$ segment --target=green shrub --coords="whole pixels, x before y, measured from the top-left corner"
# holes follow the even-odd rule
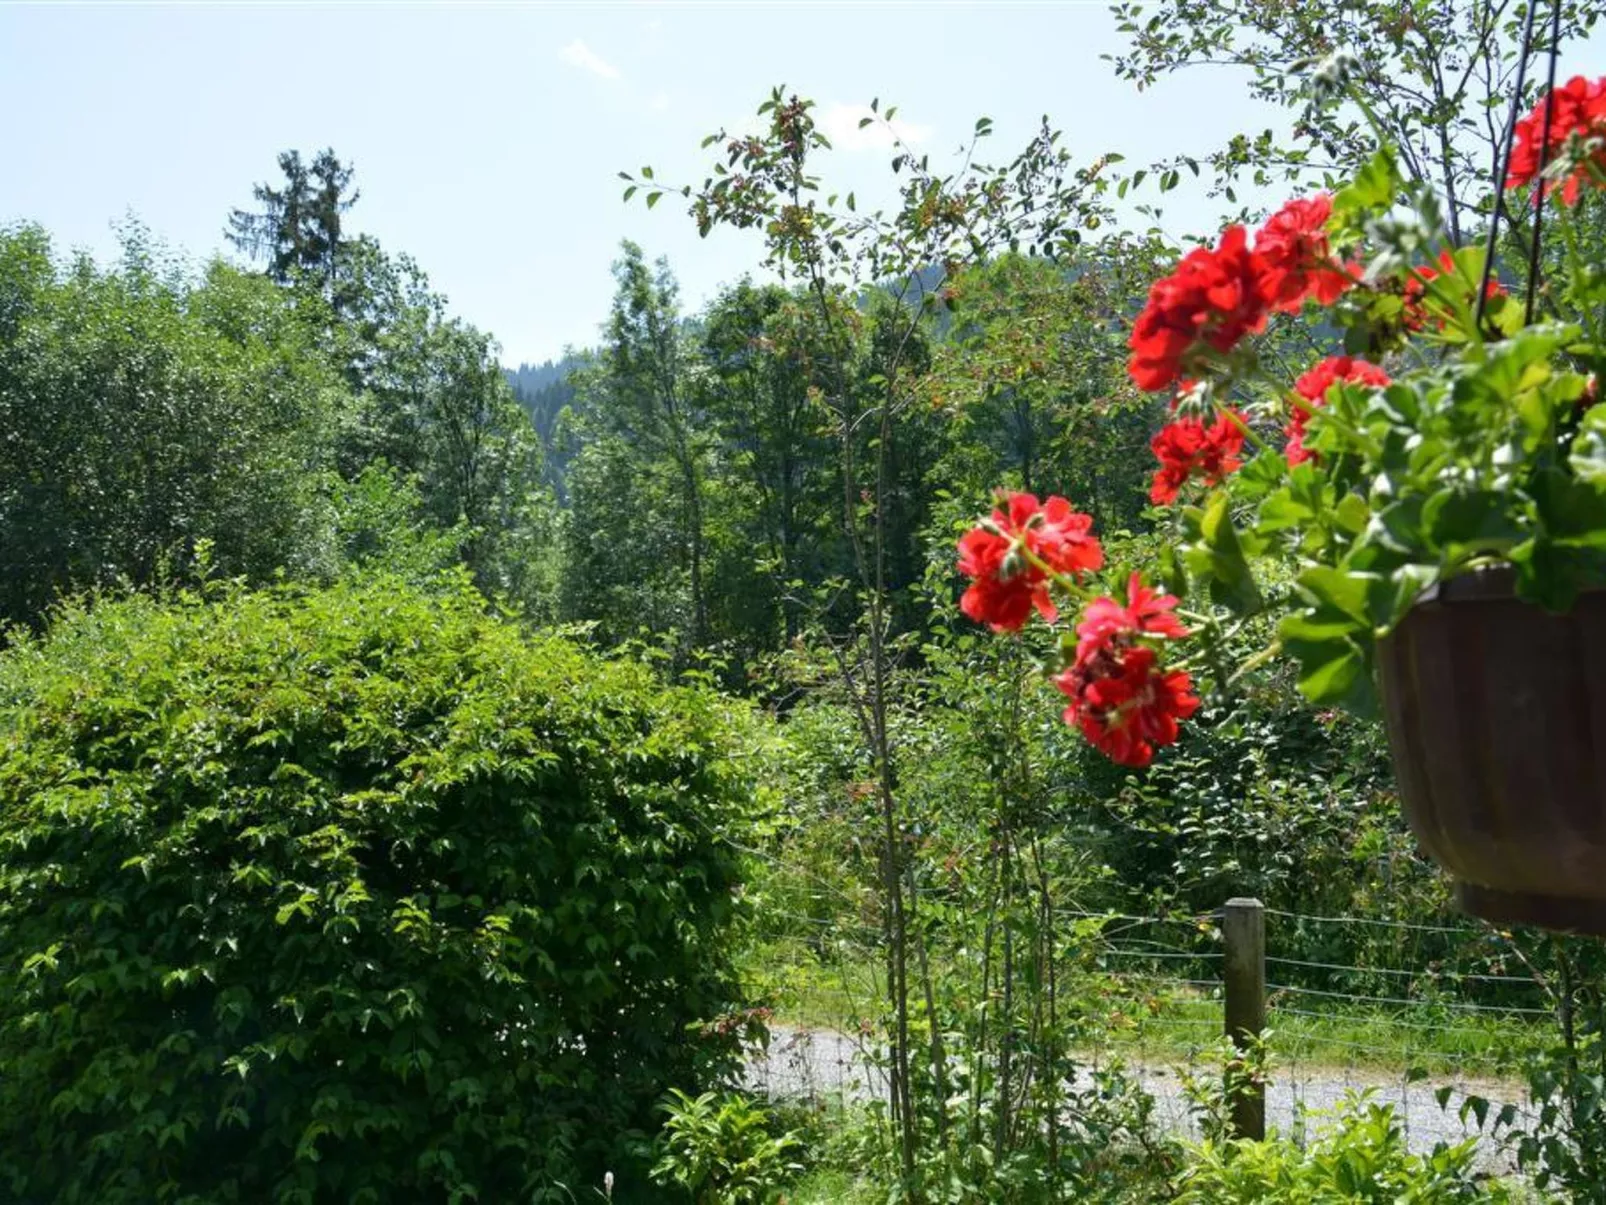
[[[1201,1142],[1194,1147],[1182,1176],[1177,1205],[1342,1205],[1356,1201],[1380,1204],[1449,1205],[1454,1202],[1510,1200],[1505,1187],[1480,1177],[1473,1169],[1478,1140],[1474,1137],[1454,1145],[1440,1144],[1427,1155],[1410,1152],[1393,1106],[1376,1102],[1363,1095],[1350,1097],[1315,1141],[1306,1148],[1284,1137]]]
[[[662,1107],[667,1119],[657,1144],[658,1159],[650,1172],[657,1183],[682,1187],[698,1205],[766,1205],[780,1197],[784,1183],[804,1169],[796,1159],[804,1144],[794,1131],[774,1132],[777,1127],[768,1109],[742,1093],[708,1091],[695,1097],[673,1088]]]
[[[652,1107],[670,1084],[701,1086],[729,1063],[732,1026],[698,1027],[737,1004],[724,939],[734,913],[737,864],[723,835],[752,796],[739,753],[740,716],[708,692],[658,686],[644,668],[590,657],[558,637],[536,637],[485,613],[483,600],[459,580],[430,593],[388,578],[304,592],[221,590],[160,603],[137,598],[67,611],[48,634],[0,654],[0,1200],[25,1203],[506,1202],[569,1198],[557,1183],[593,1184],[654,1126]]]

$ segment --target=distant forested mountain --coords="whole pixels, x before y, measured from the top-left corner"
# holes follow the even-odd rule
[[[586,353],[569,353],[557,360],[549,359],[539,364],[522,363],[515,369],[505,369],[510,384],[519,395],[531,396],[553,383],[563,381],[573,369],[590,359]]]
[[[544,476],[560,501],[565,501],[567,470],[575,450],[565,435],[561,418],[574,401],[576,390],[570,379],[572,373],[594,362],[593,352],[569,353],[557,361],[548,360],[536,365],[521,363],[517,369],[504,369],[517,401],[527,413],[540,441],[544,455]]]

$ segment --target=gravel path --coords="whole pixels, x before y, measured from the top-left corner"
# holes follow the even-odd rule
[[[1340,1107],[1349,1092],[1373,1089],[1376,1101],[1392,1103],[1404,1126],[1411,1149],[1426,1152],[1439,1142],[1457,1142],[1478,1132],[1475,1123],[1461,1124],[1458,1105],[1470,1093],[1491,1100],[1491,1114],[1507,1102],[1524,1103],[1523,1086],[1511,1082],[1471,1078],[1455,1080],[1447,1108],[1441,1109],[1435,1095],[1441,1084],[1430,1080],[1407,1083],[1404,1076],[1373,1069],[1345,1069],[1304,1064],[1275,1071],[1267,1096],[1267,1125],[1286,1132],[1296,1124],[1298,1102],[1318,1111]],[[774,1028],[768,1050],[749,1064],[748,1085],[777,1099],[831,1101],[859,1099],[885,1089],[885,1079],[850,1036],[831,1029]],[[1155,1121],[1167,1132],[1193,1133],[1193,1124],[1176,1069],[1156,1062],[1140,1065],[1127,1062],[1127,1069],[1156,1100]],[[1484,1160],[1493,1170],[1501,1161],[1491,1143]],[[1088,1075],[1099,1063],[1091,1056]]]

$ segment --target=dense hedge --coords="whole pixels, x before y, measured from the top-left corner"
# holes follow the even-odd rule
[[[750,798],[727,705],[699,690],[661,688],[642,668],[593,658],[558,637],[533,637],[491,615],[467,585],[430,594],[380,580],[309,592],[220,592],[158,604],[137,598],[65,613],[46,637],[0,654],[0,1199],[15,1202],[516,1202],[589,1197],[668,1085],[696,1087],[729,1052],[728,1040],[690,1028],[733,1007],[735,989],[722,938],[734,912],[736,863],[719,835]]]

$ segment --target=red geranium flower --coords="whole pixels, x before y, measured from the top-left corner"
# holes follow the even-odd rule
[[[1257,262],[1249,250],[1243,226],[1228,226],[1217,248],[1197,247],[1182,258],[1173,274],[1154,283],[1146,305],[1135,322],[1128,344],[1133,353],[1129,363],[1129,376],[1140,389],[1164,390],[1179,378],[1185,356],[1200,341],[1225,354],[1246,334],[1263,329],[1267,308],[1257,282]]]
[[[1533,111],[1518,123],[1505,185],[1508,190],[1532,183],[1541,173],[1541,149],[1546,164],[1558,159],[1570,138],[1591,139],[1606,138],[1606,79],[1590,82],[1578,75],[1540,101]],[[1562,186],[1562,201],[1568,205],[1576,204],[1581,184],[1592,180],[1590,165],[1606,169],[1606,142],[1592,148],[1586,160],[1578,164],[1567,176]],[[1548,106],[1551,111],[1548,143],[1545,139],[1545,111]],[[1547,195],[1554,186],[1553,182],[1542,182],[1541,193]]]
[[[1035,607],[1051,623],[1058,613],[1048,592],[1048,572],[1032,560],[1033,556],[1052,572],[1071,574],[1096,571],[1104,563],[1101,545],[1090,533],[1092,521],[1088,515],[1074,512],[1066,499],[1054,495],[1041,505],[1034,495],[1014,491],[1007,496],[1007,509],[994,509],[990,519],[969,531],[959,540],[958,570],[973,579],[960,601],[964,614],[999,631],[1019,630]]]
[[[1385,388],[1391,380],[1382,369],[1363,359],[1346,356],[1334,356],[1324,359],[1297,379],[1294,386],[1296,396],[1291,402],[1292,417],[1285,429],[1288,439],[1285,451],[1288,463],[1291,467],[1315,457],[1302,445],[1306,425],[1315,408],[1325,404],[1329,389],[1337,382],[1344,381]]]
[[[1189,676],[1185,671],[1160,672],[1154,650],[1144,645],[1103,646],[1087,658],[1078,657],[1077,663],[1054,680],[1071,701],[1063,713],[1066,723],[1079,727],[1088,741],[1118,764],[1141,768],[1150,764],[1156,748],[1176,742],[1179,721],[1189,717],[1200,707]]]
[[[1258,287],[1271,308],[1295,313],[1309,296],[1323,305],[1331,305],[1353,282],[1351,277],[1333,257],[1325,227],[1332,211],[1331,199],[1326,195],[1289,201],[1261,227],[1255,238],[1254,253],[1259,269]]]
[[[1141,635],[1180,639],[1190,634],[1173,613],[1178,601],[1173,595],[1158,593],[1143,585],[1139,574],[1134,572],[1129,578],[1127,603],[1123,605],[1110,597],[1100,597],[1086,606],[1076,630],[1079,640],[1077,656],[1079,660],[1092,654],[1097,648],[1118,640],[1129,640]]]
[[[1441,252],[1436,265],[1425,265],[1417,268],[1407,277],[1403,291],[1404,308],[1403,325],[1407,331],[1421,331],[1430,313],[1428,306],[1427,283],[1442,276],[1458,277],[1458,270],[1452,252],[1447,249]],[[1506,295],[1506,291],[1492,276],[1484,291],[1487,299]],[[1436,310],[1432,312],[1436,326],[1442,329],[1448,317],[1442,312]]]
[[[1207,485],[1214,485],[1241,465],[1239,455],[1245,438],[1242,415],[1223,413],[1209,427],[1200,419],[1191,418],[1174,420],[1161,429],[1151,441],[1151,448],[1160,463],[1151,487],[1151,500],[1158,505],[1166,505],[1174,501],[1183,485],[1194,475],[1202,475]]]

